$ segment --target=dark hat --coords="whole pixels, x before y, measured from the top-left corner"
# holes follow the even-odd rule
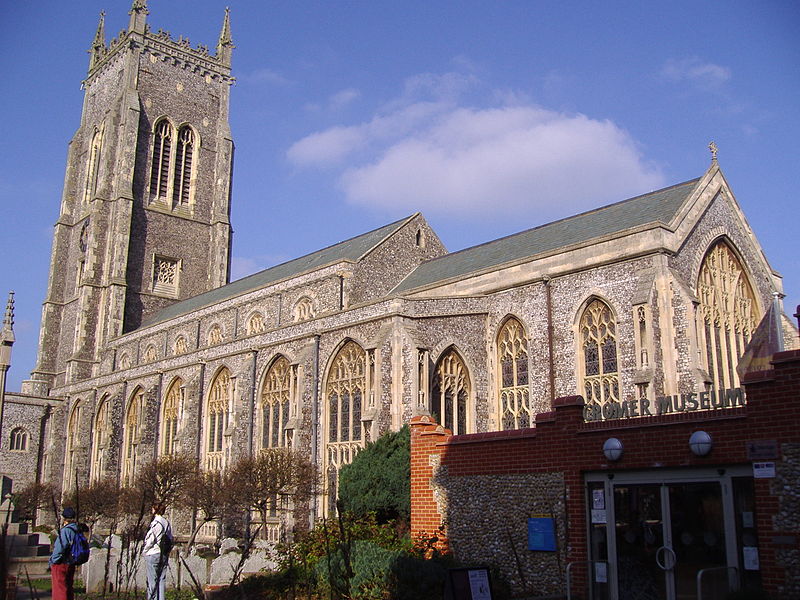
[[[62,513],[62,517],[66,519],[75,519],[76,515],[76,513],[74,509],[70,507],[65,507]]]

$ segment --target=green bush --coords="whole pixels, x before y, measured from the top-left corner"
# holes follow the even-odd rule
[[[362,517],[373,512],[380,524],[395,519],[406,521],[410,520],[410,431],[407,425],[397,432],[388,432],[359,452],[350,464],[343,466],[341,470],[338,495],[342,510]]]

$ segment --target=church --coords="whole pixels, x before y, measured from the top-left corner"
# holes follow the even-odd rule
[[[783,312],[781,276],[772,269],[723,175],[712,143],[711,164],[694,179],[460,251],[448,252],[421,212],[233,282],[229,281],[232,238],[230,216],[234,145],[228,119],[233,41],[227,12],[214,53],[150,28],[146,0],[133,0],[128,27],[108,43],[102,16],[92,42],[80,125],[69,144],[65,183],[53,239],[50,276],[42,313],[37,365],[20,393],[5,392],[0,468],[18,487],[34,481],[57,483],[63,490],[107,477],[129,482],[141,464],[160,456],[189,451],[205,469],[223,469],[237,457],[273,447],[289,447],[308,455],[323,475],[323,486],[311,509],[313,519],[332,512],[338,472],[368,442],[421,416],[440,424],[455,436],[536,428],[537,415],[550,412],[557,398],[582,396],[585,422],[644,419],[665,412],[724,411],[743,403],[737,365],[764,314],[775,313],[787,351],[797,343],[796,330]],[[14,338],[8,315],[3,339]]]

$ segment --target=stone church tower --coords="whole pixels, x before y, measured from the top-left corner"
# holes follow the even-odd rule
[[[233,149],[229,123],[230,64],[233,47],[227,10],[214,55],[205,46],[192,47],[186,38],[172,39],[168,31],[150,31],[146,0],[133,0],[128,27],[107,45],[102,14],[92,43],[80,125],[70,143],[60,214],[55,226],[48,291],[43,308],[37,364],[25,392],[44,395],[51,389],[90,377],[95,373],[100,349],[112,339],[139,326],[151,315],[167,305],[228,283],[232,231],[229,220]]]

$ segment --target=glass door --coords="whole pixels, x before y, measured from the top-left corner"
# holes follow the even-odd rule
[[[702,600],[722,599],[734,588],[736,569],[742,570],[738,558],[736,524],[731,474],[721,470],[663,472],[656,476],[652,473],[619,473],[587,477],[589,497],[593,504],[590,514],[590,544],[592,561],[608,561],[608,596],[622,600],[695,600],[697,596],[698,574],[702,574]],[[597,599],[604,596],[594,587]]]

